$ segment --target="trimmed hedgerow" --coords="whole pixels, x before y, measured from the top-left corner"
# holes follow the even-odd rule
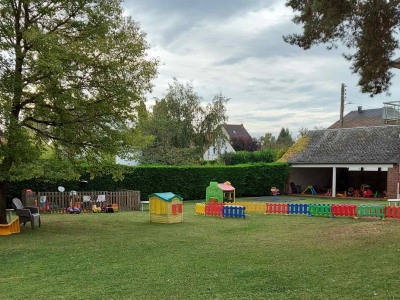
[[[114,181],[111,176],[106,176],[100,177],[90,180],[83,186],[76,182],[59,182],[51,183],[38,179],[21,182],[11,182],[8,187],[8,193],[9,197],[20,196],[22,190],[27,188],[37,191],[57,191],[57,186],[62,185],[68,190],[86,190],[113,191],[122,189],[141,190],[142,199],[145,199],[149,194],[157,192],[172,192],[181,195],[185,200],[204,199],[206,188],[211,180],[219,182],[230,181],[235,188],[237,196],[258,196],[269,195],[271,186],[277,186],[282,192],[289,172],[289,165],[284,163],[260,163],[258,164],[229,166],[149,166],[127,167],[124,175],[124,179],[120,181]]]
[[[240,164],[261,163],[270,163],[275,162],[283,155],[285,151],[281,150],[271,149],[267,149],[263,150],[250,152],[248,151],[239,151],[235,153],[226,153],[221,156],[221,160],[223,161],[225,165],[236,165]]]

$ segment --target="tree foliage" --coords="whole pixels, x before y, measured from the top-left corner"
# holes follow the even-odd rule
[[[220,93],[214,96],[212,103],[207,104],[206,106],[202,105],[204,99],[198,95],[190,83],[182,83],[175,79],[169,86],[166,95],[161,99],[156,99],[156,103],[151,111],[145,119],[141,121],[141,127],[146,134],[153,137],[153,143],[143,151],[140,160],[142,164],[185,164],[192,163],[199,160],[201,155],[205,149],[223,139],[224,138],[223,125],[227,119],[226,112],[226,104],[228,100]]]
[[[119,0],[0,0],[0,126],[2,137],[0,144],[0,178],[1,182],[0,223],[4,222],[5,184],[14,175],[20,179],[22,169],[39,161],[42,153],[51,147],[61,162],[84,162],[89,169],[96,171],[103,160],[108,161],[117,154],[123,157],[145,142],[136,128],[137,118],[136,108],[145,93],[151,89],[151,79],[155,77],[157,62],[146,57],[148,46],[145,40],[145,35],[131,19],[124,16]],[[28,178],[36,172],[24,172]],[[35,167],[46,166],[37,163]]]
[[[288,149],[294,144],[294,140],[291,133],[288,128],[282,128],[277,138],[270,133],[266,133],[263,137],[260,138],[261,148],[262,149],[269,149],[282,150],[284,151]],[[279,155],[282,156],[281,152]]]
[[[267,133],[262,137],[260,137],[260,146],[262,150],[267,149],[272,149],[274,148],[276,143],[276,139],[275,136],[272,135],[272,133]]]
[[[303,25],[303,34],[294,34],[283,37],[286,42],[297,45],[304,49],[308,49],[314,45],[321,44],[327,44],[329,49],[337,47],[340,43],[355,51],[344,56],[352,62],[352,71],[360,76],[359,82],[362,92],[368,93],[372,96],[384,92],[388,92],[393,75],[390,69],[390,62],[395,52],[399,48],[397,31],[399,27],[400,9],[400,0],[337,0],[333,1],[327,0],[287,0],[286,5],[292,8],[298,14],[293,18],[294,23]]]
[[[260,142],[258,139],[249,137],[233,137],[230,142],[235,151],[256,151],[260,149]]]

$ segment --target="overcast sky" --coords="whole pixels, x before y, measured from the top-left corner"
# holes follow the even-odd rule
[[[340,85],[343,81],[348,87],[347,100],[354,104],[346,104],[345,113],[355,109],[360,105],[367,109],[381,107],[384,101],[400,100],[400,80],[398,75],[393,80],[392,97],[382,96],[372,99],[360,93],[357,84],[357,76],[351,74],[350,65],[342,56],[343,49],[328,51],[322,46],[305,51],[297,47],[284,43],[282,35],[299,31],[298,27],[291,22],[294,13],[285,6],[283,0],[139,0],[126,0],[124,4],[127,13],[140,23],[142,30],[147,33],[147,41],[151,44],[150,56],[160,58],[161,64],[153,92],[148,98],[151,106],[153,97],[162,97],[174,76],[181,81],[191,81],[196,91],[207,101],[211,101],[214,95],[220,92],[230,99],[228,106],[228,123],[239,124],[243,123],[252,136],[258,137],[268,132],[278,134],[281,127],[288,127],[296,137],[299,127],[327,127],[339,118]]]

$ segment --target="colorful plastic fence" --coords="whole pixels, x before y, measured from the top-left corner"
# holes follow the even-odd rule
[[[330,216],[332,215],[331,210],[331,204],[309,204],[308,209],[308,215],[311,216],[317,215],[318,217],[319,215],[326,216]]]
[[[332,215],[335,216],[351,216],[356,217],[357,215],[357,205],[355,204],[343,204],[337,205],[339,204],[333,204],[331,208]]]
[[[400,218],[400,207],[390,206],[386,206],[384,210],[385,214],[385,217],[392,218]]]
[[[308,214],[308,204],[288,204],[288,214]]]
[[[359,217],[377,217],[381,218],[385,217],[386,213],[385,214],[386,208],[385,210],[385,205],[358,205],[356,209],[356,216]]]
[[[236,202],[234,203],[223,203],[226,205],[243,206],[246,208],[246,212],[251,213],[265,213],[266,207],[266,203],[264,202]]]
[[[265,212],[268,213],[286,214],[288,213],[288,204],[276,203],[266,203],[266,208]]]
[[[235,218],[241,218],[245,219],[245,212],[246,208],[244,206],[230,205],[224,205],[222,211],[222,218],[228,218],[226,217]]]
[[[224,205],[223,203],[213,203],[209,202],[205,204],[205,215],[222,216],[222,209]]]
[[[196,214],[203,215],[205,215],[205,203],[197,203],[195,209]]]
[[[205,215],[209,215],[225,217],[241,217],[245,218],[245,212],[251,213],[254,212],[264,212],[267,214],[300,214],[312,216],[330,216],[334,217],[338,216],[357,217],[377,217],[381,219],[385,218],[395,218],[400,219],[400,207],[382,205],[348,204],[297,204],[250,202],[242,202],[238,203],[196,203],[196,214]]]

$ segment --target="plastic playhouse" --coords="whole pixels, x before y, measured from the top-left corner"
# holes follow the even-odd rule
[[[150,221],[158,223],[178,223],[183,222],[183,200],[181,197],[170,192],[165,193],[155,193],[148,196],[149,200],[149,207]]]
[[[206,202],[219,203],[234,203],[235,201],[235,189],[231,184],[231,183],[227,181],[224,183],[210,182],[210,185],[207,187],[206,192]]]

